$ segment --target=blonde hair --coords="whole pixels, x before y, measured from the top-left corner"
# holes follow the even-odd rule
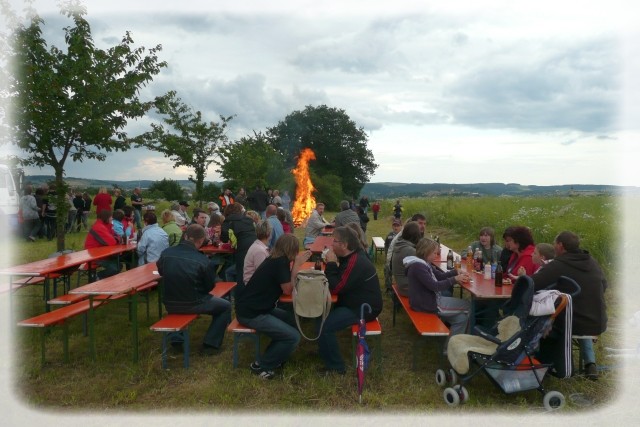
[[[421,259],[425,260],[431,253],[435,252],[438,246],[437,242],[429,238],[421,238],[418,242],[416,246],[416,252],[415,256]]]
[[[261,219],[260,215],[255,211],[253,210],[249,210],[247,211],[246,211],[245,215],[251,218],[255,222],[253,223],[258,223]]]
[[[171,221],[175,221],[175,218],[171,211],[167,209],[166,209],[161,213],[161,217],[164,224],[166,224],[170,222]]]

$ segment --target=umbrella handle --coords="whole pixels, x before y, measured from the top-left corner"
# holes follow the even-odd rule
[[[363,319],[364,319],[364,310],[365,306],[367,308],[369,313],[373,312],[371,306],[367,303],[363,303],[361,306],[361,314],[360,318]]]

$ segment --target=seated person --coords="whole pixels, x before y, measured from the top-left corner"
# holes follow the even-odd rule
[[[311,245],[320,234],[326,225],[330,224],[323,218],[323,214],[326,206],[322,203],[317,203],[315,208],[312,212],[307,222],[303,244],[304,247],[307,248]]]
[[[344,374],[346,370],[345,364],[340,352],[336,332],[359,322],[362,303],[368,303],[371,308],[371,312],[364,311],[365,321],[374,320],[381,312],[383,303],[379,282],[375,267],[361,247],[357,233],[349,227],[337,227],[333,234],[334,238],[332,246],[326,254],[326,266],[325,271],[332,294],[337,295],[337,302],[333,307],[325,321],[318,339],[319,353],[324,363],[323,374],[332,373]]]
[[[112,225],[112,211],[109,209],[102,209],[97,215],[97,220],[90,229],[85,239],[84,248],[89,249],[104,246],[114,246],[118,244]],[[120,266],[118,256],[97,261],[97,264],[104,269],[97,272],[97,278],[101,279],[118,274],[120,270]]]
[[[387,293],[392,293],[392,277],[390,265],[390,262],[386,262],[386,259],[391,242],[392,242],[402,229],[402,221],[399,219],[393,219],[392,224],[392,229],[386,237],[385,242],[385,261],[384,270],[385,289]]]
[[[465,273],[460,273],[456,270],[442,271],[433,267],[432,263],[437,255],[438,243],[431,239],[421,238],[416,246],[415,255],[404,258],[403,264],[407,271],[407,276],[409,284],[409,302],[412,309],[420,312],[436,313],[445,322],[450,325],[450,336],[466,332],[468,325],[468,315],[470,307],[469,301],[441,295],[442,291],[451,291],[453,284],[469,280],[469,276]]]
[[[140,239],[137,243],[138,265],[141,266],[148,263],[157,261],[164,250],[169,247],[169,239],[167,234],[157,223],[157,219],[156,214],[151,211],[146,211],[143,216],[143,220],[144,226],[142,230],[142,234]]]
[[[572,335],[585,336],[598,336],[606,330],[607,324],[607,317],[604,293],[607,287],[607,282],[601,268],[595,259],[586,251],[580,248],[580,239],[576,234],[569,231],[563,231],[557,235],[554,242],[555,256],[554,261],[546,265],[536,273],[531,276],[536,291],[544,289],[556,283],[560,276],[566,276],[576,281],[581,288],[581,292],[572,298],[573,312]],[[592,340],[588,338],[578,340],[582,357],[584,361],[587,377],[594,380],[598,378],[595,354]],[[558,289],[564,292],[573,292],[573,290]]]
[[[337,214],[332,223],[333,227],[344,226],[351,222],[360,223],[360,219],[355,211],[351,209],[349,201],[343,200],[340,204],[341,211]]]
[[[405,225],[393,248],[393,252],[391,266],[392,273],[400,295],[408,296],[408,290],[409,286],[408,281],[403,263],[404,258],[411,256],[415,256],[415,246],[422,237],[418,223],[414,221],[408,221]]]
[[[553,245],[546,243],[539,243],[535,245],[535,249],[532,255],[532,259],[533,263],[537,266],[536,272],[537,272],[546,265],[554,259],[555,255],[555,250]]]
[[[221,240],[226,243],[231,241],[231,233],[236,241],[234,259],[232,265],[224,271],[226,281],[236,281],[239,285],[243,284],[244,259],[250,247],[256,239],[256,234],[254,222],[252,219],[244,214],[244,207],[238,203],[232,203],[225,208],[224,215],[224,219],[221,230]]]
[[[481,249],[484,264],[491,264],[499,262],[502,249],[500,246],[495,243],[495,232],[493,228],[489,227],[483,227],[479,233],[479,240],[471,243],[470,244],[473,255],[477,249]],[[465,249],[461,251],[462,260],[467,258],[467,250]]]
[[[250,247],[245,258],[244,263],[243,280],[245,284],[249,282],[253,274],[261,263],[269,256],[270,252],[267,244],[271,233],[271,228],[269,222],[265,220],[266,221],[260,221],[256,226],[256,232],[257,238]]]
[[[240,323],[254,329],[258,332],[269,337],[271,341],[263,354],[250,365],[251,372],[263,379],[272,379],[276,376],[274,370],[282,366],[288,359],[299,343],[300,337],[292,312],[278,308],[276,304],[282,294],[290,295],[293,289],[293,284],[302,264],[310,258],[310,251],[299,252],[299,242],[293,234],[284,234],[277,241],[270,255],[259,266],[243,289],[235,298],[235,309],[237,318]],[[293,261],[293,268],[289,267]]]
[[[167,209],[162,212],[162,216],[161,216],[163,224],[162,229],[167,233],[168,237],[169,246],[173,246],[178,245],[182,237],[183,231],[177,223],[173,214],[170,210]]]
[[[226,329],[231,319],[231,303],[226,299],[214,297],[208,293],[215,287],[215,272],[214,267],[206,256],[198,251],[206,238],[204,228],[197,224],[192,224],[185,230],[184,238],[178,245],[170,247],[163,251],[157,262],[157,268],[163,280],[163,302],[168,313],[197,314],[207,314],[213,317],[204,337],[202,351],[203,355],[217,355],[221,349]],[[179,336],[171,336],[172,345],[178,347],[182,345]]]
[[[529,275],[533,274],[536,268],[532,260],[532,256],[535,246],[533,238],[530,229],[524,226],[516,226],[511,229],[510,234],[506,235],[505,240],[506,247],[513,252],[508,262],[507,268],[503,273],[513,281],[517,279],[518,275],[524,274]]]

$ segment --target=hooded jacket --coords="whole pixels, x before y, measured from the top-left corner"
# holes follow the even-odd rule
[[[573,298],[573,326],[572,331],[573,335],[599,335],[606,330],[607,318],[604,294],[607,287],[607,282],[599,265],[587,251],[580,250],[573,252],[567,252],[555,257],[553,262],[549,263],[543,268],[531,276],[536,291],[546,288],[554,284],[560,276],[567,276],[576,281],[581,286],[581,292]],[[569,290],[558,289],[562,291],[573,292]]]
[[[407,279],[409,284],[408,288],[409,300],[410,305],[413,310],[423,312],[438,313],[437,298],[437,294],[443,291],[451,290],[452,285],[456,283],[455,277],[457,274],[457,270],[451,270],[447,272],[443,272],[434,268],[424,260],[414,256],[404,258],[403,263],[406,269]]]
[[[411,242],[406,240],[399,236],[393,248],[392,263],[392,271],[399,293],[404,296],[409,296],[409,285],[408,280],[403,262],[404,258],[411,256],[415,256],[415,245]]]

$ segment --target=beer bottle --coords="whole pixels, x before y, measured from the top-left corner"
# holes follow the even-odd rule
[[[320,258],[317,258],[315,262],[314,269],[320,271],[322,270],[322,260],[321,262]]]
[[[500,263],[497,263],[495,273],[495,286],[500,287],[502,286],[503,272],[502,267]]]
[[[449,249],[447,257],[447,270],[451,270],[454,269],[454,260],[453,251],[450,249]]]

